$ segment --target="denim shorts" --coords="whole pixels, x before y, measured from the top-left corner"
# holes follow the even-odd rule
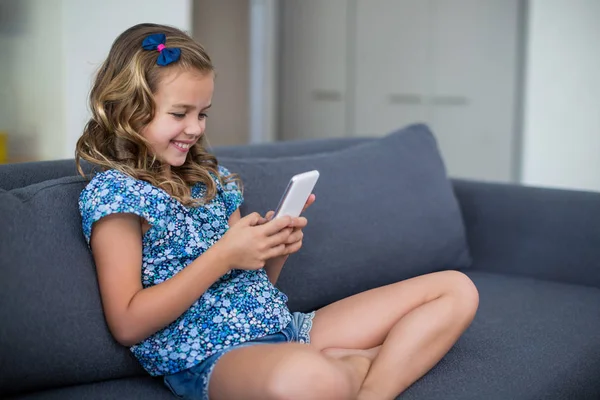
[[[292,320],[290,324],[281,331],[277,333],[269,335],[222,350],[210,356],[200,363],[190,368],[171,375],[165,375],[164,380],[166,385],[176,397],[183,399],[194,400],[209,400],[208,396],[209,392],[208,388],[211,375],[217,362],[223,355],[232,350],[254,345],[293,342],[310,343],[310,331],[312,327],[312,323],[315,313],[302,313],[296,312],[292,314]]]

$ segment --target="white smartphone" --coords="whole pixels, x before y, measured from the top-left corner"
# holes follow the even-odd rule
[[[286,189],[275,211],[274,218],[284,216],[299,217],[319,178],[319,172],[316,170],[294,175],[290,180]]]

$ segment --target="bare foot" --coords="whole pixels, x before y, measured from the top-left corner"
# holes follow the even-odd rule
[[[349,356],[359,356],[367,358],[372,362],[378,354],[381,347],[382,346],[378,346],[370,349],[357,349],[335,348],[329,348],[322,350],[322,353],[330,358],[339,359]]]

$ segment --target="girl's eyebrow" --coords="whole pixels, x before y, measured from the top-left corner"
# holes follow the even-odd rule
[[[187,104],[175,104],[171,107],[178,108],[183,108],[187,110],[196,108],[195,107],[195,106]],[[213,105],[211,104],[208,105],[201,110],[204,111],[208,109]]]

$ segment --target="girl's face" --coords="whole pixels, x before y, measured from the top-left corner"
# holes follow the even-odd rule
[[[175,70],[165,74],[159,82],[154,98],[156,106],[155,115],[152,121],[140,133],[150,142],[153,154],[167,166],[180,166],[184,164],[189,148],[199,140],[204,133],[206,125],[206,111],[211,105],[214,88],[214,77],[212,73],[201,73],[197,71],[189,71]]]

